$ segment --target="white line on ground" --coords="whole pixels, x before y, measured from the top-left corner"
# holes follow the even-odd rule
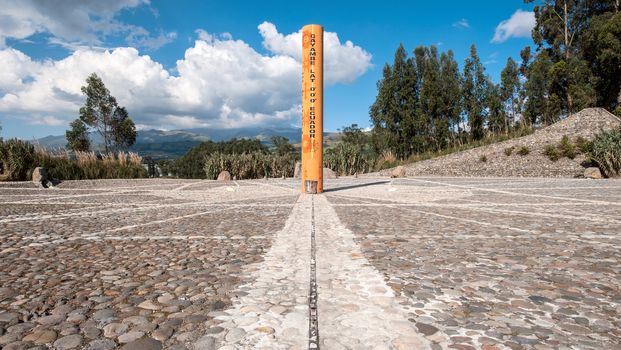
[[[431,349],[431,342],[423,336],[409,320],[408,311],[402,307],[403,298],[398,298],[384,280],[384,276],[364,257],[359,246],[354,240],[354,234],[343,225],[325,195],[317,195],[315,199],[317,254],[317,270],[319,290],[319,330],[321,346],[327,349],[355,349],[358,344],[365,348],[423,349]],[[448,337],[437,333],[435,339],[439,346],[446,346],[450,345]]]
[[[596,200],[582,199],[573,198],[569,197],[553,196],[521,193],[508,191],[471,186],[459,185],[435,181],[408,178],[404,178],[403,180],[412,181],[435,184],[444,186],[474,190],[491,192],[511,195],[518,196],[523,196],[543,198],[571,201],[582,202],[596,203],[597,204],[621,206],[621,202],[613,202]]]

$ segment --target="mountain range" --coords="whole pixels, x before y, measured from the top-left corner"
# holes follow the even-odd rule
[[[149,156],[155,159],[173,159],[185,154],[188,150],[202,142],[210,140],[216,142],[229,140],[235,138],[258,139],[267,146],[271,146],[271,136],[284,136],[293,144],[301,144],[301,129],[293,127],[278,127],[274,128],[245,128],[217,129],[203,128],[179,130],[163,130],[151,129],[138,131],[136,142],[129,150],[144,156]],[[55,136],[50,135],[34,141],[46,149],[64,149],[67,143],[64,135]],[[101,145],[104,140],[97,134],[91,134],[91,142],[95,145]],[[338,134],[329,132],[324,134],[329,137]]]

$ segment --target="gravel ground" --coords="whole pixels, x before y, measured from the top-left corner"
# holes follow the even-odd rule
[[[308,343],[308,306],[311,226],[315,230],[320,344],[324,349],[621,349],[621,180],[485,178],[410,178],[394,180],[379,178],[327,180],[325,195],[299,197],[299,180],[242,181],[223,183],[193,180],[129,180],[65,182],[55,189],[38,189],[29,183],[0,183],[0,349],[165,349],[305,348]]]
[[[547,127],[538,130],[530,135],[476,148],[406,165],[407,176],[450,176],[491,177],[552,177],[569,178],[584,177],[585,166],[588,162],[586,156],[580,153],[573,159],[563,157],[554,162],[545,155],[545,149],[547,145],[557,146],[564,136],[568,136],[573,144],[580,137],[590,140],[603,130],[608,130],[619,127],[621,119],[604,109],[598,108],[587,108],[565,119]],[[530,152],[526,155],[519,155],[518,151],[524,146]],[[382,175],[389,175],[391,170],[382,170]]]

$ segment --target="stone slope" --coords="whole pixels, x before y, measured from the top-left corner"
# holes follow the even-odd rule
[[[557,145],[565,134],[574,142],[580,136],[589,140],[602,130],[609,130],[621,124],[621,119],[602,108],[588,108],[552,125],[539,130],[530,135],[448,155],[407,165],[406,164],[407,176],[425,176],[429,175],[444,176],[506,177],[579,177],[583,175],[584,168],[581,164],[587,159],[581,154],[574,159],[562,158],[555,162],[551,161],[543,152],[547,144]],[[523,157],[516,152],[523,146],[527,146],[531,152]],[[505,155],[505,149],[514,147],[511,156]],[[388,175],[391,170],[381,171],[381,175]],[[487,158],[486,162],[480,161],[483,156]]]

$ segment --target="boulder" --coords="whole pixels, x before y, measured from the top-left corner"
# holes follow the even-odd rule
[[[301,177],[301,163],[300,161],[296,161],[294,171],[294,178],[296,179],[300,179]]]
[[[227,171],[222,171],[218,176],[217,181],[230,181],[231,179],[231,174]]]
[[[336,173],[332,170],[328,168],[323,168],[323,179],[336,179],[337,177]]]
[[[48,181],[48,177],[46,169],[42,167],[37,167],[33,170],[32,175],[32,182],[40,186],[44,186],[46,185]]]
[[[599,168],[595,167],[588,167],[590,168],[586,168],[584,172],[584,176],[585,178],[594,179],[602,179],[603,177]]]
[[[398,166],[392,170],[390,176],[392,178],[402,178],[406,177],[406,170],[404,166]]]

